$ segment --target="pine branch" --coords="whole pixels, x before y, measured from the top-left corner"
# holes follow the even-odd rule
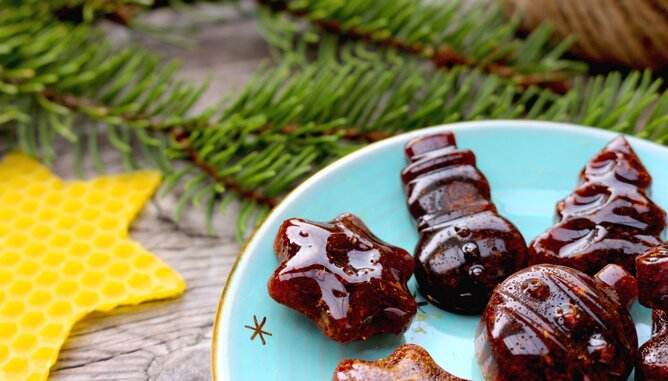
[[[561,121],[584,124],[631,134],[637,131],[644,136],[663,142],[667,131],[668,96],[661,91],[661,80],[653,80],[650,72],[640,73],[634,72],[624,78],[618,73],[593,78],[579,77],[574,81],[574,88],[563,96],[531,86],[527,91],[509,85],[500,78],[458,66],[449,72],[431,71],[413,60],[404,60],[399,56],[385,57],[364,50],[363,45],[346,45],[341,55],[343,62],[338,64],[334,57],[322,57],[313,62],[297,61],[291,69],[281,67],[265,73],[249,84],[238,100],[225,111],[226,116],[247,117],[260,115],[271,123],[264,127],[263,134],[328,138],[365,137],[373,136],[377,131],[381,137],[429,125],[464,120],[510,118],[522,118]]]
[[[234,192],[242,198],[249,200],[257,204],[273,207],[277,205],[278,201],[274,198],[268,197],[261,192],[248,189],[245,189],[232,178],[219,175],[218,170],[214,167],[210,165],[201,158],[197,150],[190,147],[188,139],[188,133],[186,129],[178,129],[173,132],[174,139],[180,144],[182,148],[187,154],[193,164],[199,168],[218,184]]]
[[[0,6],[9,6],[13,7],[24,6],[30,6],[35,14],[51,15],[61,21],[76,23],[91,23],[101,19],[105,19],[121,25],[130,26],[139,14],[146,11],[167,7],[179,7],[200,2],[208,2],[212,0],[51,0],[47,1],[41,0],[0,0]],[[228,0],[228,2],[236,2],[236,0]]]
[[[398,0],[390,2],[380,2],[372,0],[358,0],[335,2],[323,0],[257,0],[257,2],[274,13],[286,14],[297,20],[303,20],[314,26],[317,35],[324,32],[336,35],[342,40],[361,40],[382,47],[392,47],[409,54],[427,58],[437,67],[469,66],[487,73],[509,78],[521,87],[537,85],[561,92],[566,91],[573,75],[584,71],[584,64],[561,59],[563,54],[574,41],[569,39],[554,47],[550,47],[551,28],[546,26],[539,28],[525,39],[518,39],[519,16],[507,21],[503,16],[499,7],[486,1],[464,2],[458,0],[436,3],[413,0]],[[279,48],[289,46],[303,28],[288,17],[269,15],[265,12],[262,16],[268,41]]]
[[[218,176],[228,176],[244,187],[276,200],[313,171],[362,146],[374,136],[385,137],[426,126],[465,120],[522,118],[579,123],[619,132],[639,135],[663,143],[668,139],[668,95],[660,92],[661,81],[652,79],[651,73],[633,73],[626,77],[616,74],[589,79],[582,77],[575,80],[573,89],[563,96],[535,87],[522,91],[501,78],[463,67],[456,67],[448,72],[430,70],[414,60],[406,60],[398,56],[386,57],[364,50],[363,45],[345,45],[340,57],[323,56],[314,61],[292,57],[275,68],[259,70],[257,76],[224,111],[218,124],[191,131],[183,140],[196,156],[199,166]],[[260,207],[259,203],[247,204],[245,211],[251,214]]]
[[[57,114],[65,114],[68,110],[113,125],[125,125],[135,128],[165,129],[184,122],[186,112],[204,90],[204,86],[193,87],[173,79],[177,64],[173,62],[162,67],[159,62],[159,57],[143,52],[139,48],[117,49],[106,42],[101,35],[84,26],[76,27],[49,21],[28,21],[26,11],[22,8],[24,14],[13,13],[14,16],[0,17],[0,33],[8,38],[0,48],[0,63],[3,69],[0,73],[0,92],[17,97],[26,96],[46,109]],[[170,97],[163,97],[165,91]]]
[[[163,2],[162,0],[51,0],[47,1],[39,0],[0,0],[0,6],[17,8],[21,6],[30,7],[34,15],[53,16],[62,21],[78,23],[89,23],[104,18],[117,23],[125,25],[129,25],[135,15],[140,12],[150,8]]]
[[[53,146],[56,138],[72,141],[79,163],[88,157],[100,168],[98,132],[122,153],[129,169],[140,164],[135,152],[142,152],[143,160],[165,171],[164,193],[178,187],[184,190],[174,214],[177,220],[187,206],[203,207],[209,223],[216,210],[223,212],[234,198],[242,201],[236,232],[240,239],[267,214],[273,205],[294,186],[316,170],[371,141],[431,125],[465,120],[525,118],[571,122],[639,135],[665,144],[668,140],[668,96],[660,90],[661,82],[653,80],[651,73],[614,74],[593,78],[576,78],[573,89],[562,95],[534,86],[520,88],[502,77],[465,66],[453,66],[449,71],[434,70],[419,59],[399,54],[394,50],[368,50],[368,43],[339,43],[324,37],[317,59],[308,58],[305,51],[293,48],[275,67],[261,67],[254,79],[230,103],[193,116],[188,112],[203,90],[203,86],[189,86],[175,78],[176,64],[163,64],[157,56],[133,47],[118,49],[85,25],[76,26],[37,16],[25,6],[0,14],[0,67],[0,130],[24,150],[49,162],[56,155]],[[182,160],[189,164],[179,169],[172,163]]]
[[[0,14],[0,35],[5,38],[0,50],[0,132],[21,149],[50,163],[55,157],[55,141],[62,138],[73,145],[77,160],[75,165],[80,171],[85,156],[91,158],[100,172],[104,170],[100,159],[98,134],[102,133],[111,144],[122,153],[126,168],[133,168],[147,164],[160,168],[169,177],[179,173],[172,164],[172,157],[193,161],[195,170],[200,163],[195,156],[189,158],[187,146],[179,147],[171,137],[182,131],[205,129],[217,123],[216,110],[208,110],[198,115],[188,116],[188,112],[206,87],[189,85],[175,78],[176,62],[162,64],[160,58],[135,47],[119,49],[106,42],[103,36],[85,25],[74,26],[34,15],[28,7],[19,7]],[[203,167],[204,172],[220,183],[207,182],[208,193],[188,193],[194,183],[185,180],[181,185],[189,187],[179,205],[178,215],[188,203],[198,204],[205,198],[209,209],[222,197],[229,195],[247,200],[244,205],[252,206],[259,202],[257,209],[246,207],[249,211],[263,210],[276,202],[270,197],[265,197],[227,176],[218,176],[210,169]],[[253,222],[247,214],[246,223]],[[238,152],[242,157],[250,152]]]
[[[88,23],[101,19],[106,19],[115,23],[127,26],[131,25],[136,15],[148,9],[154,8],[158,5],[158,1],[150,0],[79,0],[77,1],[68,1],[52,2],[49,6],[52,13],[55,17],[62,21],[77,23],[87,22]]]

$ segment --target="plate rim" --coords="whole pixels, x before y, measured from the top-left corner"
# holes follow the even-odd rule
[[[498,119],[460,122],[436,125],[405,132],[370,144],[349,154],[318,170],[288,193],[265,217],[248,239],[230,269],[217,306],[214,321],[211,348],[211,368],[213,381],[222,381],[221,364],[217,363],[221,326],[221,319],[225,303],[229,296],[236,273],[243,260],[268,221],[272,219],[284,209],[307,188],[339,167],[356,160],[384,146],[393,144],[399,140],[409,139],[429,133],[434,133],[446,130],[481,129],[488,127],[507,127],[524,129],[563,130],[580,133],[587,136],[612,138],[623,134],[634,145],[639,145],[646,149],[666,152],[667,147],[645,139],[624,133],[571,123],[531,120]]]

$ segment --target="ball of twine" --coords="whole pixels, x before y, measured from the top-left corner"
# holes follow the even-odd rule
[[[523,29],[530,30],[543,23],[551,24],[556,30],[556,37],[561,38],[571,35],[576,35],[578,40],[571,50],[572,53],[588,60],[600,63],[616,63],[635,68],[660,68],[668,65],[668,0],[502,0],[509,14],[519,9],[523,15]]]

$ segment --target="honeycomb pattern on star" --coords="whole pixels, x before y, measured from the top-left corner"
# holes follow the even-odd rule
[[[129,224],[159,185],[160,175],[154,172],[141,172],[98,178],[88,181],[64,182],[35,161],[20,153],[13,153],[6,156],[0,164],[0,380],[45,380],[74,322],[92,311],[105,311],[120,305],[134,304],[149,300],[174,296],[184,291],[184,282],[176,272],[127,236]]]

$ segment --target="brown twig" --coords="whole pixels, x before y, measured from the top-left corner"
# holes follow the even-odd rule
[[[245,189],[232,178],[218,175],[217,170],[201,159],[196,151],[189,146],[188,141],[188,131],[197,127],[207,128],[194,122],[183,124],[177,127],[169,128],[162,127],[162,121],[158,118],[139,114],[125,113],[118,116],[129,122],[144,121],[149,125],[149,129],[162,132],[169,134],[180,144],[182,149],[186,152],[191,162],[203,171],[211,178],[218,183],[242,197],[270,207],[277,205],[278,201],[259,192]],[[56,103],[76,112],[80,112],[85,109],[96,109],[100,115],[104,115],[107,111],[106,107],[86,99],[68,94],[64,94],[51,89],[46,89],[41,94],[50,101]]]
[[[50,101],[65,107],[75,112],[84,113],[84,110],[95,110],[96,114],[102,117],[107,115],[109,113],[109,109],[104,105],[98,104],[88,99],[60,92],[50,88],[45,88],[40,94]],[[144,121],[149,126],[148,128],[152,130],[164,130],[163,122],[158,118],[143,114],[137,114],[128,112],[119,115],[115,115],[129,122]]]
[[[188,155],[190,161],[206,173],[211,178],[243,198],[255,201],[255,202],[273,207],[279,203],[277,199],[265,195],[260,192],[245,189],[232,178],[219,176],[216,169],[201,159],[196,151],[189,146],[188,141],[189,131],[196,128],[207,128],[207,125],[195,120],[189,121],[176,127],[164,127],[163,121],[159,118],[144,114],[124,113],[117,116],[128,122],[144,121],[149,129],[171,135]],[[47,88],[40,94],[50,101],[63,106],[75,112],[81,113],[85,110],[96,110],[97,115],[104,116],[108,113],[108,108],[85,98],[59,92],[53,89]],[[393,136],[394,133],[382,131],[362,131],[354,127],[340,127],[330,130],[320,132],[314,135],[324,135],[328,136],[339,135],[344,139],[351,141],[369,143],[378,141]],[[299,125],[289,124],[281,129],[282,133],[289,134],[299,130]],[[272,130],[273,125],[267,125],[257,130],[260,132]]]
[[[397,38],[391,37],[378,38],[371,32],[363,32],[354,27],[344,30],[339,20],[324,19],[320,20],[308,20],[325,31],[339,36],[344,39],[365,41],[379,45],[392,47],[410,54],[420,55],[429,58],[436,68],[448,68],[460,65],[476,68],[487,73],[509,78],[519,86],[525,88],[534,85],[550,89],[558,93],[565,93],[570,87],[569,75],[561,71],[530,74],[521,73],[511,66],[505,64],[500,60],[493,61],[484,59],[479,61],[472,57],[466,55],[450,45],[434,46],[417,43],[408,43]],[[269,8],[274,12],[282,12],[300,19],[306,19],[309,12],[289,9],[287,1],[255,0],[261,5]]]
[[[124,4],[122,3],[116,4],[117,2],[113,0],[109,0],[104,3],[114,5],[110,11],[105,10],[103,5],[99,8],[103,12],[100,17],[125,26],[130,25],[135,15],[145,8],[143,8],[137,4]],[[62,21],[77,23],[84,22],[84,7],[82,3],[81,5],[67,6],[58,9],[54,11],[55,17]]]
[[[257,203],[273,207],[278,204],[278,200],[267,196],[260,192],[246,189],[237,183],[233,178],[229,177],[220,176],[215,168],[207,163],[199,157],[198,152],[189,145],[188,136],[188,131],[182,128],[177,128],[172,131],[172,135],[189,157],[191,162],[207,174],[210,178],[234,192],[243,198],[251,200]]]
[[[131,4],[116,0],[107,0],[99,3],[98,9],[101,13],[99,17],[124,26],[130,26],[138,13],[147,10],[162,8],[170,5],[170,0],[154,0],[150,6],[143,6],[139,4]],[[65,6],[54,11],[54,14],[59,20],[77,23],[84,21],[84,4],[70,6]],[[179,0],[183,3],[193,3],[197,0]]]

